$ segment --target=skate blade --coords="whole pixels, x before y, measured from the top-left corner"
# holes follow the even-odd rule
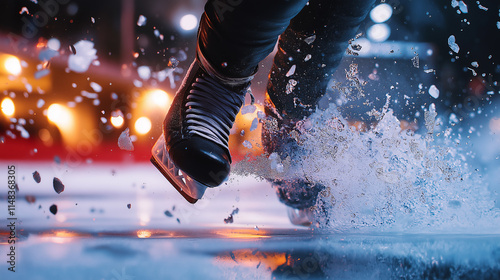
[[[313,213],[308,209],[296,209],[291,207],[287,207],[287,212],[290,222],[295,225],[308,227],[311,226],[313,219]]]
[[[165,142],[163,133],[152,148],[152,153],[151,162],[173,186],[189,203],[194,204],[203,196],[207,187],[186,175],[178,168],[174,164],[169,157],[165,147]]]

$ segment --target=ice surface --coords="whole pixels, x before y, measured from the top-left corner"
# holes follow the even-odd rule
[[[456,40],[454,35],[451,35],[448,39],[448,44],[450,48],[453,52],[458,53],[460,49],[458,45],[459,44],[456,44],[455,40]]]
[[[129,133],[129,128],[126,128],[120,135],[118,141],[118,145],[120,149],[128,151],[133,151],[134,149],[134,147],[131,139]]]

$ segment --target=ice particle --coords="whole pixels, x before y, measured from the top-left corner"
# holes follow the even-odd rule
[[[94,43],[90,41],[85,40],[81,40],[74,45],[72,51],[73,49],[73,54],[69,56],[68,63],[68,67],[73,71],[78,73],[82,73],[88,70],[89,67],[92,62],[97,59],[97,54],[96,56],[97,51],[94,47]]]
[[[46,102],[42,99],[39,99],[37,102],[37,108],[41,108],[45,103]]]
[[[448,44],[450,48],[450,49],[456,53],[458,53],[460,49],[458,45],[457,43],[456,45],[456,39],[454,35],[451,35],[448,39]]]
[[[129,133],[129,128],[126,128],[120,135],[118,141],[118,145],[120,149],[128,151],[133,151],[134,149],[134,147],[131,139]]]
[[[440,93],[436,86],[435,85],[431,85],[429,89],[429,93],[433,98],[437,99],[439,97],[439,93]]]
[[[102,86],[94,82],[91,82],[90,85],[95,92],[101,92],[102,90]]]
[[[254,105],[248,105],[244,106],[241,110],[241,113],[242,115],[255,112],[256,108],[256,106]]]
[[[465,14],[468,13],[468,8],[466,4],[462,1],[460,1],[459,4],[460,11]]]
[[[50,206],[49,210],[53,215],[57,215],[56,214],[58,210],[57,205],[54,204]]]
[[[291,76],[295,73],[296,67],[295,63],[294,66],[293,64],[287,73],[286,72],[286,77],[290,77]]]
[[[251,125],[250,130],[251,131],[255,131],[253,130],[257,129],[258,125],[259,121],[258,123],[258,118],[254,118]]]
[[[245,147],[249,149],[250,149],[254,146],[247,140],[243,141],[242,145]]]
[[[315,41],[316,37],[316,35],[313,35],[304,39],[305,42],[310,45],[311,44]]]
[[[149,67],[147,66],[139,66],[137,70],[140,78],[144,80],[148,80],[151,76],[151,71]]]
[[[36,183],[40,183],[41,181],[41,177],[38,171],[34,171],[36,172],[33,172],[33,177]]]
[[[127,204],[127,208],[130,209],[131,209],[131,204]]]
[[[145,16],[141,15],[140,15],[138,19],[137,24],[139,26],[144,26],[146,24],[147,20],[147,18]]]
[[[163,213],[168,217],[173,217],[173,214],[169,211],[167,210]]]
[[[63,192],[65,188],[64,184],[63,184],[59,178],[54,177],[53,182],[53,187],[56,192],[57,193],[59,194]]]

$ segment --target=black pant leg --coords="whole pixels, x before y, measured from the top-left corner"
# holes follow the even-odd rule
[[[289,26],[281,36],[279,42],[279,46],[270,75],[267,91],[270,98],[280,113],[284,113],[290,118],[301,118],[312,113],[318,100],[324,93],[329,80],[341,61],[348,44],[348,40],[354,37],[360,25],[369,12],[375,1],[371,0],[310,0],[308,5],[292,20]],[[292,65],[296,69],[292,75],[291,73]]]
[[[279,35],[287,28],[291,19],[297,15],[306,4],[308,0],[209,0],[205,6],[205,12],[202,17],[199,30],[199,47],[204,56],[216,69],[220,73],[229,77],[243,77],[253,74],[259,62],[272,52]]]

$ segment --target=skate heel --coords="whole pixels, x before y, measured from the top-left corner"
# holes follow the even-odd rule
[[[180,169],[176,167],[169,157],[165,147],[165,142],[163,133],[158,139],[152,149],[152,153],[151,162],[173,186],[189,203],[194,204],[204,195],[207,186],[198,182],[187,175],[182,173]]]

